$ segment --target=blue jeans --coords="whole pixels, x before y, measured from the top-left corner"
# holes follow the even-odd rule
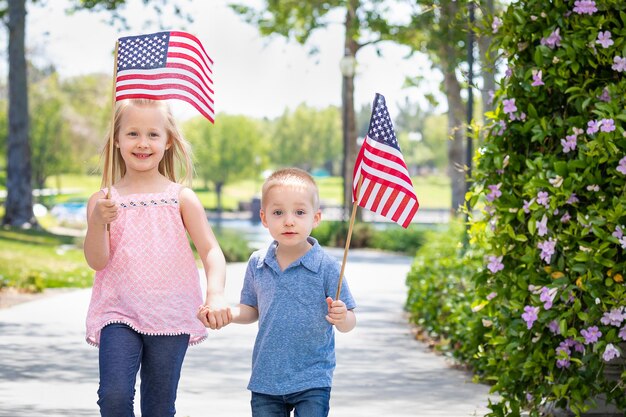
[[[109,324],[101,330],[99,354],[100,383],[98,393],[101,417],[134,417],[134,401],[136,377],[140,368],[140,379],[141,409],[142,417],[169,417],[175,415],[175,400],[183,361],[188,345],[189,335],[167,336],[151,336],[140,334],[123,324]]]
[[[270,395],[253,392],[251,399],[252,417],[289,417],[292,410],[294,410],[294,417],[327,417],[329,412],[329,406],[331,387],[309,389],[304,391],[283,395]]]

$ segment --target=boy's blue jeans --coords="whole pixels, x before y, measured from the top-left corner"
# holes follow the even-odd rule
[[[294,417],[327,417],[329,412],[329,404],[331,388],[328,387],[308,389],[304,391],[283,395],[270,395],[252,392],[251,404],[252,412],[252,417],[289,417],[291,410],[294,410]]]
[[[140,373],[141,417],[170,417],[175,415],[175,400],[183,361],[188,345],[189,335],[167,336],[151,336],[140,334],[123,324],[110,324],[102,329],[100,340],[99,356],[100,384],[98,392],[101,417],[134,417],[133,405],[137,372],[141,369]]]

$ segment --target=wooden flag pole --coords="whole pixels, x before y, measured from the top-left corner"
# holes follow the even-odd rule
[[[117,61],[119,41],[116,41],[115,45],[114,54],[113,80],[112,93],[112,109],[110,130],[109,143],[107,154],[107,174],[105,180],[105,186],[107,189],[106,199],[110,198],[113,178],[113,167],[114,145],[115,110],[116,96]]]
[[[112,109],[110,130],[109,141],[109,145],[107,151],[107,171],[105,179],[105,186],[107,190],[106,198],[109,199],[111,196],[111,190],[113,178],[113,168],[114,146],[114,140],[115,114],[116,92],[117,67],[118,49],[119,41],[116,41],[114,51],[113,81],[112,92]],[[110,224],[107,223],[106,230],[110,232]]]
[[[359,180],[357,185],[356,194],[356,198],[353,204],[353,206],[349,226],[347,235],[346,240],[343,258],[339,279],[338,284],[335,300],[339,300],[342,284],[347,258],[349,247],[350,245],[352,232],[358,206],[359,196],[361,186],[363,181],[363,177],[359,175]]]

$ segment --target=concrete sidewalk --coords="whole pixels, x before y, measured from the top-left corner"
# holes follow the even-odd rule
[[[346,275],[357,304],[357,328],[349,334],[337,334],[337,365],[331,402],[331,417],[483,416],[487,411],[488,387],[471,383],[471,375],[452,368],[446,359],[429,351],[427,347],[413,339],[403,311],[406,294],[405,278],[410,266],[410,258],[368,251],[352,250],[348,258]],[[97,404],[98,372],[98,350],[84,343],[84,321],[91,290],[79,290],[0,310],[0,417],[58,417],[99,416]],[[179,389],[177,404],[177,417],[249,417],[249,393],[246,389],[256,325],[231,325],[211,334],[208,340],[188,350]],[[228,264],[227,281],[227,297],[233,302],[237,302],[246,264]],[[334,254],[341,260],[342,251],[332,250]]]

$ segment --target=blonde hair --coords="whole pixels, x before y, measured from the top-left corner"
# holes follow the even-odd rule
[[[313,197],[313,205],[316,210],[319,208],[319,193],[317,185],[313,177],[307,172],[298,168],[285,168],[276,171],[269,176],[265,181],[262,187],[261,200],[261,206],[265,208],[266,197],[269,191],[276,186],[297,186],[309,188]]]
[[[116,141],[119,133],[121,119],[125,110],[132,106],[139,107],[154,107],[160,110],[165,120],[165,126],[167,134],[167,140],[171,145],[165,152],[158,168],[159,172],[172,181],[190,185],[193,174],[193,166],[191,148],[189,144],[184,138],[178,128],[170,108],[166,101],[143,99],[129,99],[116,102],[113,126],[113,140]],[[113,184],[126,174],[126,166],[119,149],[113,145],[111,178]],[[111,138],[111,133],[109,129],[106,142],[101,153],[101,159],[103,166],[102,187],[107,187],[106,180],[109,173],[109,150]],[[177,178],[177,171],[181,173],[179,182]]]

